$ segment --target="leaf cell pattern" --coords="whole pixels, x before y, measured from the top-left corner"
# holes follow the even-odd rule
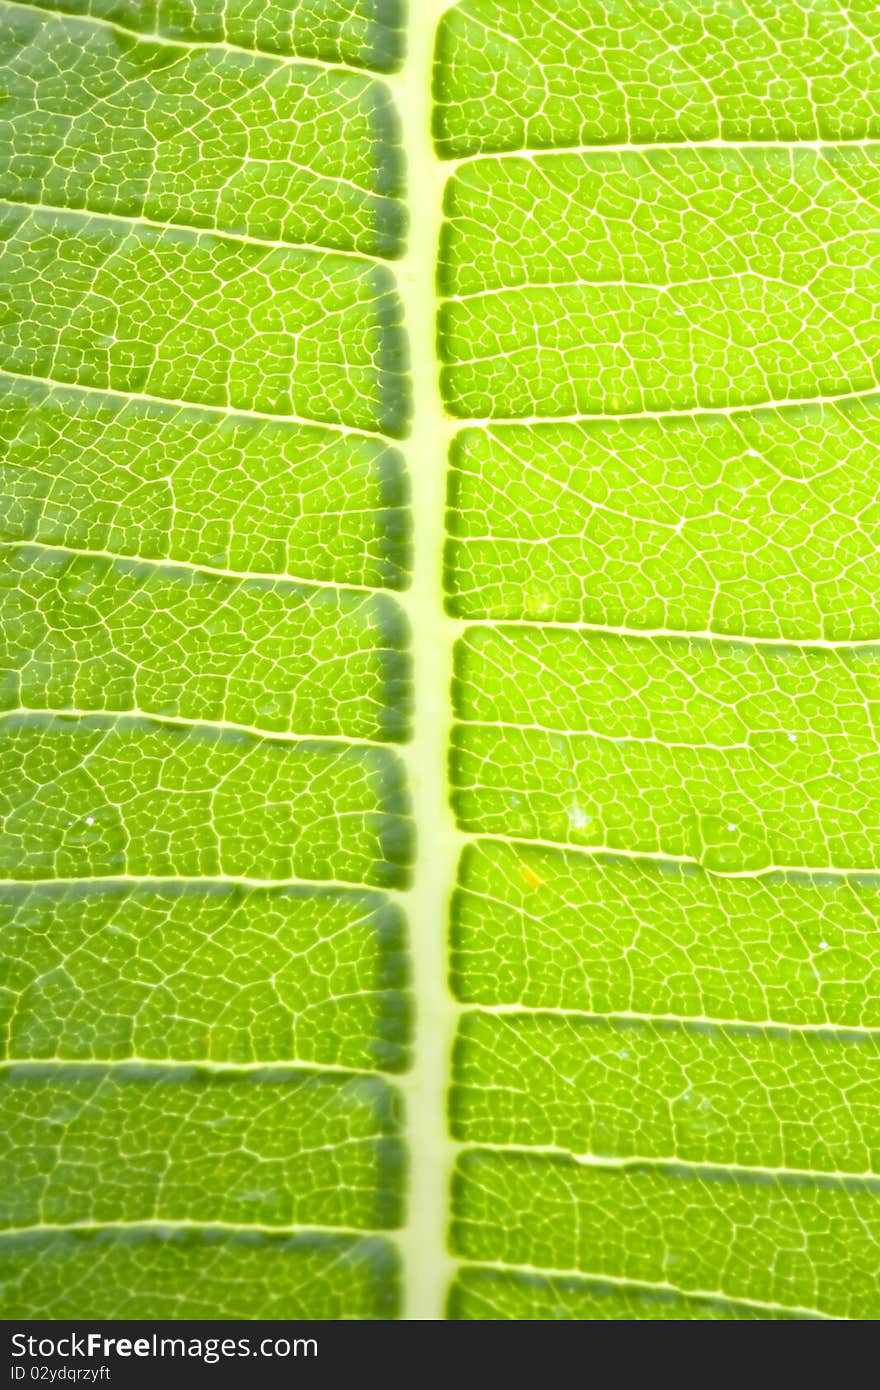
[[[406,350],[392,264],[405,248],[403,173],[393,95],[380,77],[402,61],[402,7],[380,0],[294,0],[294,4],[63,0],[58,4],[3,3],[0,208],[5,306],[0,317],[0,434],[3,438],[0,691],[2,972],[2,1310],[5,1317],[393,1318],[402,1303],[397,1231],[404,1211],[403,1109],[398,1079],[410,1059],[407,923],[394,895],[408,882],[413,837],[399,747],[410,735],[408,628],[396,597],[411,571],[406,476],[396,440],[408,427]]]
[[[426,1315],[466,1319],[711,1320],[870,1319],[877,1315],[880,1022],[878,403],[880,23],[872,0],[692,0],[659,7],[648,0],[425,0],[0,0],[0,269],[9,293],[0,314],[0,913],[1,1312],[8,1318],[390,1318],[407,1311],[419,1264],[454,1269]],[[448,1245],[413,1249],[418,1062],[442,1049],[416,940],[449,929],[451,1075],[443,1150]],[[449,438],[443,620],[438,569],[430,612],[408,499]],[[449,807],[416,826],[428,723],[442,740],[450,713]],[[453,816],[458,878],[448,904],[407,892],[442,832]],[[433,151],[414,127],[404,50],[433,49]],[[425,645],[455,635],[452,691],[416,688]],[[437,275],[437,356],[426,369],[412,307]],[[418,189],[443,184],[441,233],[420,262]],[[436,419],[418,422],[438,378]]]
[[[878,708],[874,686],[880,635],[874,521],[880,417],[876,362],[878,63],[877,16],[867,4],[697,3],[667,6],[580,0],[562,7],[505,0],[462,0],[440,22],[434,129],[442,155],[456,162],[446,189],[438,270],[443,397],[461,426],[450,449],[446,603],[460,624],[455,657],[452,799],[465,844],[452,909],[452,983],[459,1005],[450,1111],[459,1153],[452,1186],[452,1247],[462,1263],[448,1306],[452,1318],[562,1319],[869,1318],[877,1315],[876,994]]]

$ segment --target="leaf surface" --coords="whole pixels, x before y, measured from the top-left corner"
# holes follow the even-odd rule
[[[465,623],[456,646],[451,774],[457,822],[467,836],[452,913],[454,991],[463,1005],[454,1051],[451,1117],[461,1152],[453,1180],[453,1248],[464,1262],[449,1305],[453,1318],[871,1317],[876,1312],[877,1166],[875,949],[877,846],[877,589],[870,523],[880,426],[876,393],[877,103],[875,23],[863,6],[574,4],[559,8],[500,0],[463,0],[441,21],[435,127],[442,153],[461,158],[448,183],[438,271],[443,389],[449,412],[467,422],[452,444],[447,579],[450,610]]]
[[[0,270],[8,291],[0,316],[0,962],[0,1306],[5,1317],[640,1320],[871,1319],[877,1315],[880,1035],[880,641],[877,462],[880,440],[880,25],[870,0],[695,0],[658,7],[649,0],[290,0],[0,0]]]
[[[0,859],[3,911],[3,1307],[6,1317],[388,1317],[400,1309],[399,1258],[391,1237],[404,1205],[403,1109],[392,1076],[408,1064],[410,1011],[403,914],[385,891],[406,885],[412,843],[398,745],[409,735],[410,674],[405,621],[394,598],[410,568],[403,459],[389,438],[406,430],[405,346],[390,259],[402,252],[406,218],[392,98],[372,73],[397,67],[402,37],[398,7],[365,3],[120,4],[4,5],[3,275],[9,291],[0,329],[4,493],[0,734],[4,795]]]

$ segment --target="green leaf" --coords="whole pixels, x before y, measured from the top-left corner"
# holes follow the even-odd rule
[[[237,0],[231,5],[224,0],[57,0],[26,0],[41,9],[70,15],[91,16],[105,20],[116,28],[207,46],[240,49],[250,52],[315,59],[383,72],[397,70],[403,56],[406,14],[404,0],[291,0]]]
[[[876,1318],[880,1160],[880,634],[877,473],[880,444],[880,24],[870,1],[694,0],[662,6],[641,0],[326,0],[2,0],[0,415],[0,1039],[0,1312],[8,1318],[692,1320]]]
[[[392,1317],[401,1307],[400,1259],[394,1240],[406,1195],[399,1074],[409,1061],[409,976],[404,913],[387,892],[407,884],[412,841],[399,745],[411,732],[407,623],[391,593],[406,585],[411,564],[404,459],[388,438],[404,432],[409,405],[399,301],[387,259],[403,251],[406,217],[393,96],[369,71],[398,66],[402,36],[399,7],[382,3],[154,4],[2,5],[3,11],[3,274],[10,291],[0,324],[2,490],[0,697],[3,1086],[3,1315],[11,1317]]]
[[[4,935],[0,949],[8,982],[0,1011],[11,1055],[41,1059],[143,1059],[259,1065],[288,1063],[292,1058],[326,1067],[396,1071],[406,1066],[408,1026],[404,989],[408,979],[402,913],[376,894],[195,884],[132,887],[111,883],[58,892],[53,886],[7,888],[3,893]]]
[[[870,0],[799,0],[792,4],[754,0],[677,0],[660,8],[646,0],[565,0],[565,4],[529,3],[524,0],[461,0],[441,22],[434,126],[441,152],[449,157],[504,150],[626,143],[643,146],[664,142],[840,140],[877,137],[880,120],[880,56],[877,49],[877,14]]]
[[[880,110],[876,19],[865,6],[566,4],[463,0],[441,23],[435,127],[442,153],[465,157],[446,184],[439,269],[442,384],[450,413],[471,421],[452,444],[447,572],[450,611],[465,622],[456,646],[451,772],[456,821],[467,836],[452,911],[452,988],[463,1005],[452,1060],[451,1131],[463,1148],[452,1181],[452,1251],[463,1262],[448,1309],[453,1318],[875,1317],[876,1309],[878,1112],[877,873],[880,868],[876,506],[878,169]]]

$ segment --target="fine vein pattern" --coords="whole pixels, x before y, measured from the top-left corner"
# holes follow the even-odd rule
[[[406,352],[392,262],[405,248],[403,172],[393,98],[381,77],[402,60],[402,7],[369,0],[299,0],[296,4],[76,0],[58,4],[3,4],[0,199],[7,306],[0,323],[4,508],[0,560],[3,624],[0,689],[2,976],[2,1309],[4,1317],[392,1318],[401,1308],[400,1259],[393,1235],[405,1216],[404,1110],[397,1081],[411,1057],[407,924],[395,894],[407,885],[413,838],[400,747],[410,735],[411,684],[406,623],[397,600],[411,569],[404,458],[393,441],[409,427]]]
[[[880,1235],[880,510],[880,18],[868,0],[89,0],[0,0],[0,273],[8,290],[0,318],[0,1311],[4,1318],[780,1320],[877,1318]]]
[[[462,423],[450,450],[446,602],[461,626],[455,652],[452,794],[464,845],[452,909],[452,985],[460,1005],[449,1114],[460,1151],[452,1184],[452,1247],[462,1263],[447,1310],[454,1319],[875,1318],[880,1235],[878,930],[880,878],[877,484],[880,437],[876,320],[880,198],[880,57],[876,8],[867,4],[712,2],[462,0],[440,23],[434,133],[450,172],[438,266],[440,350],[447,410]]]

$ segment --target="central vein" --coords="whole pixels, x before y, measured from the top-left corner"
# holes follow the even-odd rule
[[[451,1268],[447,1248],[448,1196],[453,1147],[449,1137],[446,1110],[449,1061],[456,1011],[448,986],[447,929],[449,900],[454,882],[459,839],[449,804],[447,770],[453,638],[456,626],[443,612],[443,565],[446,457],[453,428],[442,406],[435,341],[435,273],[446,171],[435,156],[431,139],[431,86],[434,38],[438,21],[450,0],[415,0],[411,6],[407,61],[401,75],[391,80],[404,143],[410,223],[407,255],[396,267],[410,345],[413,419],[407,450],[413,519],[414,572],[412,586],[404,600],[410,623],[415,685],[414,739],[407,752],[410,791],[417,834],[417,858],[408,914],[416,1017],[414,1066],[405,1084],[409,1157],[407,1226],[401,1237],[406,1319],[442,1319]]]

